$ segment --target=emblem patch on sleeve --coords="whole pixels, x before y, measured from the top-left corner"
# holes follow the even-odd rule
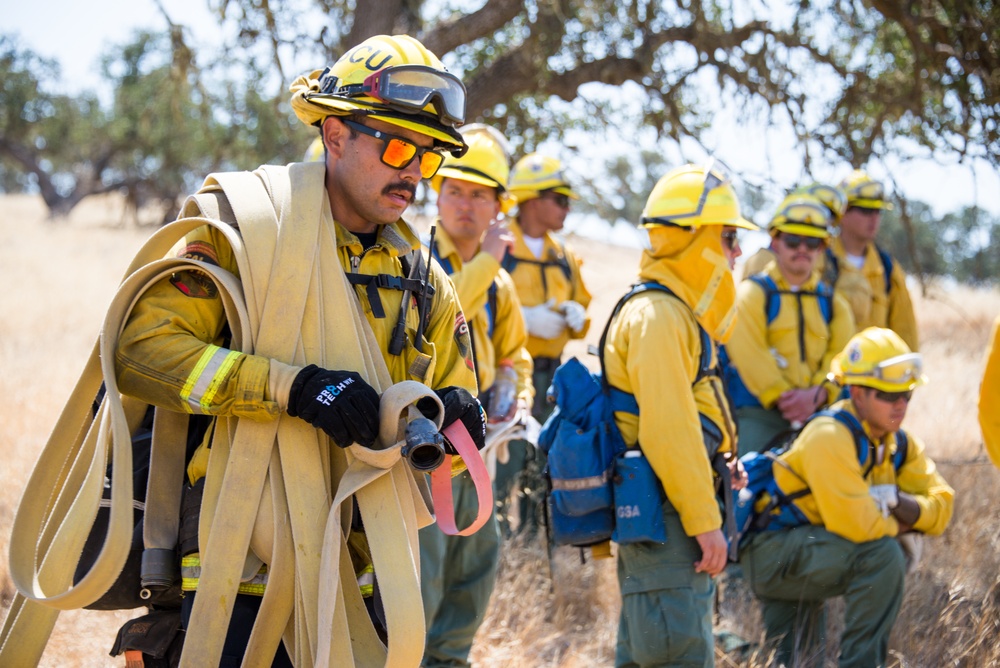
[[[470,370],[475,370],[472,353],[470,331],[463,312],[460,311],[456,314],[454,332],[454,337],[460,353],[464,359],[467,366]]]
[[[218,289],[214,282],[206,275],[198,271],[189,270],[176,273],[170,277],[171,284],[184,294],[190,297],[200,299],[215,299],[218,295]]]

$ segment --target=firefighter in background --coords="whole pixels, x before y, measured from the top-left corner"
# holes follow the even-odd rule
[[[590,323],[585,311],[592,298],[581,277],[581,261],[556,234],[563,227],[572,199],[578,198],[565,177],[561,161],[534,152],[518,161],[511,172],[510,189],[518,204],[517,215],[508,225],[516,241],[504,257],[503,266],[513,279],[522,307],[529,337],[527,348],[534,362],[533,384],[540,396],[544,398],[567,341],[585,337]],[[544,467],[543,454],[525,441],[513,441],[508,445],[509,461],[497,465],[496,489],[501,523],[508,522],[506,503],[512,491],[518,497],[518,526],[531,532],[538,526],[539,514],[543,512],[541,472]],[[533,415],[541,424],[553,409],[543,398],[534,403]]]
[[[798,195],[807,195],[817,198],[829,211],[829,217],[826,224],[829,229],[834,229],[843,215],[847,207],[847,197],[839,187],[816,182],[797,187],[789,192],[787,196]],[[762,272],[768,264],[776,258],[770,245],[759,250],[745,261],[742,272],[743,280]]]
[[[726,173],[718,165],[705,167],[685,166],[663,175],[649,196],[640,221],[649,234],[649,248],[642,255],[639,273],[640,282],[656,281],[674,293],[650,290],[629,299],[611,324],[604,353],[607,380],[612,387],[635,396],[639,412],[614,414],[628,448],[641,448],[665,491],[663,506],[667,543],[643,542],[618,546],[618,577],[622,598],[615,665],[629,668],[671,665],[714,666],[712,611],[715,589],[713,578],[722,572],[727,562],[727,548],[713,470],[713,457],[736,453],[735,427],[715,366],[715,344],[729,340],[735,318],[735,287],[729,264],[733,252],[722,235],[737,228],[757,229],[741,217],[737,197]]]
[[[906,276],[898,261],[875,243],[883,211],[892,208],[886,200],[883,184],[873,179],[863,170],[854,170],[838,185],[847,196],[847,208],[839,223],[839,235],[832,238],[824,260],[823,278],[845,296],[853,311],[854,319],[859,330],[872,326],[889,328],[896,332],[913,351],[918,350],[918,331],[911,299],[906,283]]]
[[[826,224],[830,211],[814,196],[792,194],[782,202],[769,225],[775,259],[759,274],[740,283],[737,298],[738,317],[731,340],[726,344],[723,368],[728,390],[733,401],[739,425],[741,453],[764,450],[775,437],[794,426],[800,426],[818,409],[836,400],[840,388],[826,380],[831,360],[842,349],[855,330],[849,305],[822,280],[816,268],[829,234]]]
[[[845,622],[840,644],[839,666],[862,668],[887,665],[889,636],[903,600],[908,539],[941,534],[951,520],[955,492],[940,475],[919,437],[899,432],[915,387],[925,383],[921,360],[893,330],[869,328],[855,335],[832,363],[831,378],[848,389],[849,397],[830,408],[844,413],[868,442],[859,444],[847,423],[825,413],[811,421],[786,453],[773,466],[775,482],[786,496],[809,490],[791,503],[804,524],[791,528],[770,527],[753,535],[741,554],[740,563],[762,605],[766,638],[778,646],[777,662],[786,665],[824,665],[825,599],[842,596],[845,603]],[[868,457],[863,468],[858,452],[864,451]]]
[[[464,126],[461,132],[470,150],[460,158],[449,157],[430,183],[437,193],[438,221],[431,254],[451,277],[469,326],[482,402],[492,410],[487,416],[492,424],[512,420],[518,410],[529,411],[533,398],[531,358],[526,349],[527,333],[515,287],[501,263],[505,252],[515,240],[500,218],[514,203],[507,190],[509,171],[507,141],[498,131],[483,124]],[[494,513],[488,523],[470,536],[447,536],[435,524],[420,530],[421,589],[428,629],[423,667],[466,666],[475,634],[484,619],[496,576],[500,553],[500,534]],[[453,496],[458,526],[469,526],[477,514],[477,494],[471,478],[466,471],[453,479]],[[513,399],[505,408],[499,405],[509,390]],[[513,380],[512,387],[501,387]]]
[[[981,385],[978,406],[979,421],[982,431],[984,444],[987,452],[994,464],[1000,469],[1000,316],[993,324],[991,340],[986,352],[985,367]]]

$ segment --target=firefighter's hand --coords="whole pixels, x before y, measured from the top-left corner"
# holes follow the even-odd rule
[[[494,221],[487,229],[483,237],[481,244],[481,251],[493,256],[498,262],[502,261],[507,250],[513,250],[515,243],[515,236],[504,223]]]
[[[368,448],[374,445],[379,430],[379,395],[357,372],[324,369],[315,365],[309,365],[300,371],[291,385],[287,413],[293,417],[298,417],[328,434],[337,446],[344,448],[356,443]]]
[[[568,300],[559,305],[559,310],[564,314],[567,325],[574,333],[578,333],[582,331],[586,322],[586,308],[576,301]]]
[[[738,491],[744,489],[748,483],[748,478],[742,462],[737,457],[733,456],[727,461],[727,465],[730,471],[731,483],[731,490]]]
[[[555,339],[562,335],[567,326],[566,320],[561,313],[554,310],[555,300],[551,299],[546,302],[532,307],[522,307],[525,324],[529,334],[538,338],[549,340]]]
[[[457,421],[462,422],[479,451],[485,446],[486,428],[486,414],[477,398],[472,396],[466,389],[455,386],[434,390],[444,407],[442,430]],[[438,413],[437,404],[432,401],[421,400],[417,404],[418,409],[428,418],[435,419]],[[454,455],[458,454],[454,446],[445,437],[445,449],[448,454]]]
[[[806,422],[822,403],[826,396],[826,392],[820,392],[816,386],[807,388],[798,388],[785,391],[778,399],[776,405],[784,419],[790,422]]]
[[[696,572],[704,572],[713,577],[722,572],[726,565],[728,545],[721,528],[697,535],[695,537],[702,551],[702,559],[694,563]]]

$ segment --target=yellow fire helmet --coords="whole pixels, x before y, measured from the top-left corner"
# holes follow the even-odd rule
[[[366,40],[346,53],[331,66],[297,78],[291,85],[291,105],[297,116],[305,124],[318,126],[329,115],[344,116],[357,113],[432,137],[437,145],[461,156],[466,147],[457,128],[465,122],[466,92],[463,83],[446,69],[439,59],[418,41],[406,35],[377,35]]]
[[[571,186],[564,176],[562,164],[558,159],[535,152],[527,155],[519,160],[514,166],[510,174],[509,189],[512,196],[520,203],[539,197],[542,192],[550,190],[577,200],[579,196],[572,190]]]
[[[696,228],[709,225],[734,226],[754,230],[760,229],[741,215],[738,198],[727,169],[721,162],[713,159],[703,166],[689,164],[672,170],[659,179],[648,198],[640,220],[642,226],[659,225],[669,225],[687,228]]]
[[[832,214],[828,208],[816,197],[808,194],[797,194],[793,192],[782,201],[768,226],[768,230],[772,237],[780,233],[792,234],[822,238],[828,238],[830,234],[827,226]]]
[[[841,386],[850,385],[864,386],[888,392],[908,391],[927,382],[927,377],[923,374],[922,355],[912,352],[904,341],[894,331],[885,328],[869,327],[851,338],[844,350],[833,358],[828,378]]]
[[[437,173],[431,180],[431,187],[439,193],[444,178],[461,180],[496,189],[502,212],[507,213],[516,201],[507,190],[510,171],[509,162],[510,149],[507,139],[495,128],[477,123],[461,127],[460,131],[469,148],[467,152],[460,157],[448,156]]]
[[[869,209],[879,209],[892,210],[892,204],[886,201],[884,187],[882,183],[873,179],[864,170],[855,170],[846,176],[839,186],[845,193],[848,207],[857,207]]]
[[[817,182],[797,187],[790,192],[789,195],[800,194],[810,195],[816,198],[830,211],[831,215],[828,225],[836,225],[846,210],[847,206],[847,199],[845,194],[839,187]]]

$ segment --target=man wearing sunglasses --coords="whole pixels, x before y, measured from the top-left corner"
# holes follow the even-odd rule
[[[478,379],[485,405],[490,406],[489,423],[496,424],[513,421],[517,413],[529,410],[533,400],[532,361],[526,349],[527,333],[514,283],[500,264],[506,251],[514,242],[501,217],[514,203],[507,191],[509,169],[507,141],[498,131],[481,123],[462,127],[462,134],[470,149],[460,158],[448,157],[430,185],[438,194],[438,228],[431,252],[455,284],[469,327]],[[486,614],[500,559],[500,534],[494,513],[488,523],[471,536],[447,536],[435,524],[420,530],[421,589],[427,623],[427,636],[423,667],[466,666],[475,635]],[[478,512],[476,487],[466,472],[451,481],[458,526],[469,526]],[[508,373],[512,375],[514,400],[505,408],[485,398],[499,393]]]
[[[522,305],[528,333],[527,349],[534,362],[533,384],[542,394],[546,391],[561,360],[563,349],[569,340],[584,338],[590,323],[585,311],[592,298],[582,279],[580,260],[556,234],[562,229],[572,200],[577,198],[565,176],[561,162],[555,158],[533,152],[516,163],[511,172],[510,191],[517,201],[517,216],[508,224],[515,241],[504,256],[502,264],[513,280]],[[498,500],[505,502],[513,489],[518,501],[519,528],[533,533],[539,525],[543,488],[540,475],[544,465],[542,453],[523,440],[509,443],[509,461],[498,466],[496,485]],[[534,417],[543,424],[553,407],[547,401],[536,401],[533,408]],[[506,509],[502,507],[500,520],[508,530]]]
[[[220,224],[197,228],[186,237],[181,255],[223,268],[239,278],[258,324],[252,335],[257,353],[230,349],[232,333],[245,330],[230,322],[218,289],[198,271],[177,272],[145,293],[125,327],[116,356],[118,381],[123,392],[174,411],[208,415],[221,420],[189,461],[186,494],[223,487],[211,526],[253,526],[259,510],[287,508],[262,529],[268,541],[233,546],[198,538],[199,501],[194,500],[193,548],[184,554],[184,641],[202,665],[222,664],[238,666],[254,632],[256,657],[274,655],[275,665],[290,665],[284,648],[294,649],[295,664],[318,658],[319,643],[349,625],[349,637],[332,637],[332,652],[343,652],[355,636],[369,639],[361,664],[385,661],[376,636],[387,637],[385,609],[393,607],[399,589],[408,592],[407,614],[423,616],[409,604],[420,597],[415,566],[397,581],[406,585],[381,597],[374,572],[400,557],[369,548],[370,537],[405,542],[417,525],[424,502],[404,462],[388,460],[372,465],[372,449],[386,446],[380,435],[380,401],[390,386],[409,379],[432,388],[444,406],[443,425],[461,422],[480,449],[485,439],[485,416],[479,403],[468,329],[452,283],[438,263],[423,264],[418,236],[400,217],[412,201],[419,180],[433,176],[447,154],[460,155],[468,148],[456,128],[464,121],[465,89],[434,55],[412,37],[379,35],[364,41],[327,68],[296,79],[290,103],[297,117],[320,132],[322,161],[212,177],[203,191],[189,200],[181,216],[218,219]],[[252,483],[231,482],[225,452],[245,454],[244,442],[229,442],[246,421],[276,424],[274,458],[266,448]],[[400,512],[377,512],[361,493],[331,507],[342,481],[357,475],[358,458],[388,474],[364,484],[386,483]],[[232,597],[245,560],[263,565],[247,589]],[[316,621],[326,603],[344,623],[318,630]],[[420,629],[420,622],[388,635],[389,644],[418,645],[405,629]],[[344,595],[317,602],[322,583],[333,580]],[[333,548],[323,548],[327,514],[347,523],[329,533]],[[249,504],[234,511],[221,500],[247,496]],[[287,540],[272,539],[267,526],[291,530]],[[348,569],[322,575],[321,559]],[[256,624],[258,609],[276,611],[277,616]],[[273,563],[286,548],[294,552],[279,570]],[[395,647],[389,653],[417,653],[420,649]],[[287,489],[287,505],[271,501]],[[456,453],[453,443],[444,441],[445,452]],[[266,471],[272,483],[261,491]],[[436,418],[437,403],[426,410]]]
[[[832,238],[825,260],[824,278],[847,298],[859,330],[871,326],[886,327],[896,331],[913,350],[918,350],[918,334],[911,298],[906,285],[906,276],[899,263],[875,243],[883,211],[892,207],[886,200],[883,184],[871,178],[864,170],[854,170],[839,184],[847,197],[847,208],[839,223],[839,234]]]
[[[798,195],[806,195],[817,198],[828,210],[827,227],[831,229],[836,225],[845,212],[847,205],[847,197],[839,187],[818,182],[813,182],[795,188],[789,192],[787,196]],[[743,280],[765,271],[766,266],[775,258],[772,246],[760,249],[745,261],[742,272]]]
[[[848,389],[849,396],[809,422],[795,442],[773,465],[775,482],[785,495],[799,495],[792,502],[807,523],[794,528],[770,528],[754,534],[741,554],[741,565],[762,605],[767,640],[777,645],[776,663],[787,665],[824,665],[825,599],[842,596],[845,603],[845,621],[840,643],[839,666],[866,667],[887,665],[889,636],[902,602],[907,564],[918,552],[910,548],[925,535],[941,535],[952,517],[954,493],[926,453],[922,440],[900,430],[915,387],[925,383],[920,354],[912,353],[903,340],[890,329],[868,328],[853,337],[832,362],[831,379]]]
[[[724,376],[735,407],[740,433],[741,454],[765,449],[775,437],[794,426],[800,426],[817,410],[835,399],[839,389],[826,381],[830,362],[855,331],[850,309],[844,299],[823,282],[815,269],[829,235],[826,224],[830,212],[817,198],[806,194],[792,194],[782,202],[769,225],[775,259],[763,271],[740,284],[737,297],[738,316],[731,340],[727,343],[723,360]]]
[[[735,290],[723,234],[736,228],[758,229],[741,216],[736,192],[719,162],[701,166],[687,165],[670,171],[659,180],[647,199],[640,223],[649,235],[649,248],[642,253],[638,281],[662,285],[668,290],[649,289],[630,298],[609,324],[602,357],[608,385],[635,398],[639,413],[615,412],[615,419],[627,447],[644,455],[662,488],[662,510],[667,539],[665,543],[648,541],[618,546],[618,574],[622,602],[615,661],[617,666],[714,666],[712,614],[716,578],[727,564],[727,546],[717,492],[728,476],[716,474],[735,462],[736,430],[716,368],[716,344],[729,339],[735,314]]]

